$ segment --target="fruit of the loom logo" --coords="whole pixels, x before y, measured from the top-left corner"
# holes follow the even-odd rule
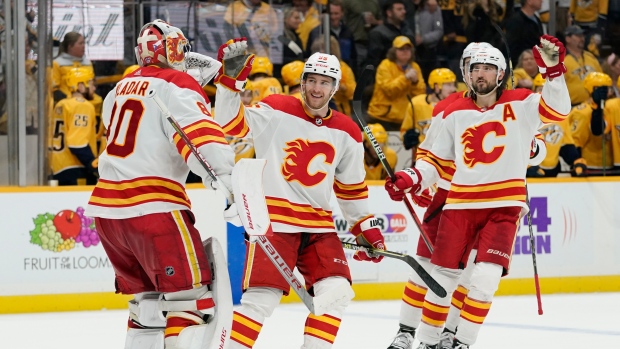
[[[84,208],[78,207],[75,212],[71,210],[62,210],[55,215],[50,213],[39,214],[33,221],[36,227],[30,231],[30,242],[40,246],[45,250],[56,252],[73,249],[76,243],[81,243],[85,247],[95,246],[99,244],[99,238],[92,218],[84,216]]]

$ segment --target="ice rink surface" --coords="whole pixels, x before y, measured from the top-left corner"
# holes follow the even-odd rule
[[[543,305],[544,315],[538,316],[535,296],[497,297],[481,331],[478,342],[472,349],[500,349],[548,348],[552,349],[587,348],[620,348],[620,293],[593,293],[589,294],[543,295]],[[4,349],[123,349],[127,310],[98,311],[5,315],[0,315],[0,325],[2,336],[0,347]],[[334,349],[386,349],[398,327],[399,301],[361,301],[352,303],[343,319]],[[268,318],[254,349],[295,349],[301,347],[304,323],[307,311],[302,304],[284,304],[279,306],[272,317]]]

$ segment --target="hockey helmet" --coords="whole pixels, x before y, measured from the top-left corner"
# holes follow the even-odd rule
[[[122,76],[123,78],[132,73],[141,67],[138,65],[132,65],[128,67],[127,67],[123,73]]]
[[[481,49],[485,48],[489,48],[493,47],[493,46],[485,42],[471,42],[464,50],[462,56],[460,60],[459,67],[464,77],[465,73],[464,68],[464,63],[465,59],[470,58],[474,55],[474,53]]]
[[[368,124],[368,126],[371,132],[375,139],[378,143],[383,143],[387,142],[388,136],[388,135],[385,129],[381,124],[377,123],[371,123],[373,124]],[[364,132],[364,134],[366,139],[368,139],[368,138]]]
[[[605,86],[610,87],[612,86],[612,81],[610,76],[606,74],[598,72],[589,72],[583,80],[583,84],[589,94],[592,94],[594,89],[597,87],[601,87]]]
[[[542,77],[541,73],[537,74],[533,80],[533,89],[537,89],[535,88],[540,87],[544,86],[546,79]]]
[[[185,62],[185,54],[190,51],[191,47],[183,32],[179,28],[172,26],[163,20],[157,19],[144,25],[140,31],[137,41],[136,52],[136,56],[139,66],[144,66],[153,64],[165,66],[183,72],[187,70]]]
[[[270,61],[268,57],[255,57],[253,62],[252,64],[252,68],[250,74],[251,75],[262,73],[266,74],[271,77],[273,76],[273,65],[271,61]]]
[[[335,79],[335,88],[334,92],[338,90],[339,84],[342,77],[340,62],[336,56],[324,53],[317,52],[311,55],[306,62],[303,71],[302,80],[305,80],[306,74],[313,73],[331,77]]]
[[[69,70],[64,76],[64,80],[68,88],[72,92],[78,91],[79,83],[83,83],[85,87],[88,87],[90,81],[94,79],[94,74],[91,67],[76,67]]]
[[[429,75],[428,82],[429,87],[434,88],[435,83],[440,87],[445,83],[456,83],[456,76],[450,69],[444,68],[433,69]]]
[[[304,67],[304,63],[300,61],[293,61],[283,66],[281,70],[281,74],[283,81],[287,86],[292,87],[301,84],[301,77]]]
[[[506,61],[501,51],[496,48],[491,47],[480,49],[472,55],[469,64],[470,72],[474,64],[485,64],[492,65],[497,67],[498,71],[506,71]]]

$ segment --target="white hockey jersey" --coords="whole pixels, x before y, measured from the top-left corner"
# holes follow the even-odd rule
[[[288,233],[303,232],[318,233],[335,231],[330,204],[330,198],[334,190],[344,217],[351,225],[370,215],[368,208],[368,190],[364,180],[363,151],[361,131],[355,123],[344,114],[331,110],[326,118],[315,117],[306,113],[299,99],[284,95],[270,95],[254,106],[244,107],[240,102],[239,94],[218,85],[215,117],[228,135],[239,137],[249,136],[253,139],[257,158],[266,159],[267,163],[264,174],[264,190],[274,232]]]
[[[445,209],[483,208],[511,206],[520,206],[527,210],[526,200],[525,178],[527,166],[530,159],[530,145],[541,123],[558,122],[565,119],[570,110],[570,98],[563,76],[546,83],[541,94],[537,94],[525,89],[504,91],[496,104],[488,108],[479,108],[471,98],[458,99],[444,110],[442,126],[426,156],[415,164],[422,176],[422,188],[429,187],[439,180],[445,168],[449,168],[453,161],[456,167],[447,199]]]
[[[154,90],[225,185],[230,189],[230,178],[235,154],[226,141],[221,126],[211,118],[209,101],[199,84],[189,75],[175,70],[148,66],[139,69],[122,79],[106,97],[103,105],[102,120],[107,131],[107,147],[99,158],[99,181],[92,194],[85,214],[89,216],[117,219],[192,208],[185,190],[185,182],[190,169],[202,177],[205,184],[211,183],[207,173],[162,113],[153,99],[148,97],[148,92]]]

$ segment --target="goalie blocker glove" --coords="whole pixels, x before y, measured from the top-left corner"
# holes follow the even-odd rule
[[[384,238],[379,228],[379,223],[377,218],[371,216],[360,220],[352,227],[351,232],[356,238],[357,243],[362,246],[385,250]],[[378,256],[370,255],[364,251],[357,251],[353,258],[359,261],[371,261],[378,264],[383,258],[383,256]]]
[[[564,74],[567,70],[564,64],[564,59],[566,54],[566,50],[563,44],[555,37],[548,35],[542,35],[540,39],[540,45],[534,46],[532,51],[540,72],[543,78],[554,78]]]
[[[245,37],[232,39],[219,47],[217,59],[222,65],[215,79],[215,83],[220,84],[235,92],[239,92],[244,90],[247,79],[251,71],[254,58],[254,54],[247,54],[247,41]]]

